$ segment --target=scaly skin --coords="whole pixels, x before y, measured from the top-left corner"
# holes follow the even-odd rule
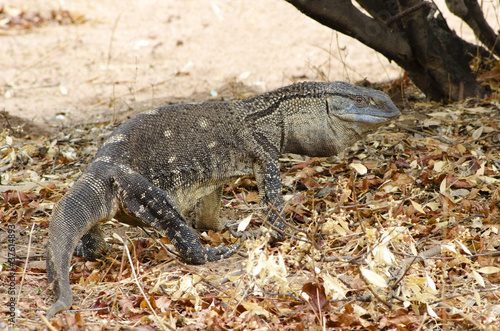
[[[58,300],[47,312],[48,319],[59,311],[71,308],[72,296],[69,281],[69,270],[72,253],[94,260],[106,252],[106,246],[98,224],[114,217],[122,222],[134,225],[140,224],[150,226],[162,231],[188,263],[200,264],[225,258],[235,253],[240,246],[203,247],[196,233],[185,223],[185,216],[194,210],[196,228],[219,230],[223,228],[219,215],[221,192],[225,185],[244,175],[255,175],[262,205],[272,204],[277,213],[271,213],[269,222],[279,229],[284,231],[285,225],[280,219],[283,207],[278,159],[282,153],[294,153],[312,156],[330,156],[338,153],[373,130],[400,115],[399,111],[386,94],[372,89],[358,87],[342,82],[321,83],[310,82],[291,85],[255,97],[233,102],[215,102],[190,105],[183,104],[157,108],[138,115],[119,126],[107,139],[88,168],[56,206],[50,219],[47,255],[47,268],[49,280],[54,286]],[[282,233],[274,232],[274,238],[282,239]]]

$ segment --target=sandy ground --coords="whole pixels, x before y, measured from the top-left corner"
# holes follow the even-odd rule
[[[138,2],[129,0],[71,1],[12,0],[0,2],[7,10],[45,13],[53,9],[66,9],[85,18],[85,24],[61,25],[50,23],[42,27],[25,30],[12,29],[0,31],[2,50],[0,54],[0,109],[43,125],[51,126],[70,123],[95,121],[97,115],[113,115],[119,105],[131,105],[161,97],[187,97],[198,91],[209,95],[229,81],[238,81],[262,91],[271,89],[300,80],[344,80],[354,82],[365,78],[371,81],[386,81],[400,76],[402,71],[383,57],[355,40],[342,35],[310,19],[282,0],[164,0],[146,0]],[[466,26],[455,19],[450,22],[461,34],[473,42],[474,38]],[[488,11],[491,24],[498,30],[498,17],[492,6]],[[445,11],[445,17],[453,16]]]

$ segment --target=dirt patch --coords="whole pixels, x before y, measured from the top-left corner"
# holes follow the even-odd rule
[[[4,14],[13,17],[25,13],[17,26],[0,26],[0,36],[4,51],[0,57],[2,64],[2,74],[0,78],[0,98],[3,109],[13,115],[26,118],[35,123],[54,126],[97,121],[99,116],[114,116],[120,104],[132,106],[135,102],[154,103],[156,98],[186,98],[198,92],[208,95],[230,81],[239,81],[260,91],[268,90],[299,80],[345,80],[353,82],[365,79],[378,82],[398,77],[402,72],[382,56],[352,39],[339,34],[307,17],[283,0],[230,1],[226,0],[204,1],[200,0],[159,2],[150,0],[140,2],[111,0],[96,2],[77,0],[65,3],[63,9],[55,2],[13,0],[3,7]],[[467,29],[452,19],[449,23],[470,40],[475,40]],[[446,17],[454,17],[439,3]],[[491,24],[498,26],[493,14]]]
[[[0,127],[7,129],[7,133],[17,138],[34,139],[46,136],[52,135],[55,131],[49,127],[36,124],[24,118],[19,117],[8,113],[4,111],[0,111]]]

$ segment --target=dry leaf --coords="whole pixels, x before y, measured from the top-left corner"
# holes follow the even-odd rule
[[[269,311],[268,311],[264,309],[257,303],[245,301],[243,302],[241,302],[241,304],[247,311],[251,311],[258,315],[263,316],[267,318],[269,318],[270,314]]]
[[[361,272],[367,281],[369,281],[371,284],[381,288],[383,288],[387,287],[387,285],[385,279],[381,276],[374,272],[368,269],[364,268],[360,268]]]
[[[483,278],[477,271],[473,270],[471,273],[472,277],[476,280],[481,287],[485,287],[485,283]]]
[[[308,296],[304,296],[315,311],[319,311],[329,302],[326,298],[325,289],[323,286],[316,283],[305,283],[302,288],[302,293]]]
[[[426,214],[421,205],[418,203],[412,200],[411,199],[412,206],[419,212],[423,214]]]
[[[356,170],[360,175],[365,175],[367,173],[367,169],[364,165],[357,163],[351,163],[349,166]]]
[[[253,215],[251,214],[250,214],[241,221],[240,222],[238,225],[237,230],[239,232],[244,232],[248,226],[251,220]]]
[[[475,271],[485,274],[493,274],[499,272],[500,272],[500,268],[498,267],[483,267],[478,269]]]

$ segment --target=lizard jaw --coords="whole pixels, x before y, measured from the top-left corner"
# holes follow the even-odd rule
[[[372,107],[358,107],[354,105],[350,105],[349,107],[343,110],[339,110],[337,114],[334,114],[335,116],[344,121],[351,122],[355,122],[369,124],[382,124],[389,121],[394,118],[399,116],[400,112],[398,108],[394,106],[388,107],[383,111],[371,108]],[[377,113],[377,116],[372,114]]]

